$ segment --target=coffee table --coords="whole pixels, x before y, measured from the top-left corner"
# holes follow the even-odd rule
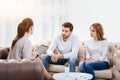
[[[57,80],[91,80],[93,76],[91,74],[85,73],[79,73],[75,72],[71,72],[66,75],[65,73],[55,73],[53,76],[54,79]]]

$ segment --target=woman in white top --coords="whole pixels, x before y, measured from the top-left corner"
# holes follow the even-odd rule
[[[8,59],[22,59],[27,58],[27,59],[32,57],[35,58],[37,54],[34,52],[33,54],[32,49],[32,45],[29,39],[29,37],[33,32],[33,30],[34,28],[32,19],[28,18],[25,18],[18,26],[17,30],[17,34],[13,41],[12,42],[11,48],[10,52],[8,56]],[[45,66],[42,66],[43,70],[44,73],[43,73],[48,80],[52,80],[51,74],[50,76],[49,74],[44,67]]]
[[[108,69],[109,67],[109,63],[107,57],[106,53],[107,55],[108,45],[106,39],[102,36],[104,36],[103,28],[101,24],[99,23],[95,23],[91,25],[90,28],[90,32],[92,39],[87,42],[86,45],[86,57],[85,62],[80,62],[80,72],[89,73],[93,75],[93,76],[92,80],[95,80],[95,77],[94,70],[99,70]]]

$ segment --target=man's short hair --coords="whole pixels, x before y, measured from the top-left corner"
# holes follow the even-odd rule
[[[71,32],[72,30],[73,32],[73,27],[72,23],[68,22],[66,22],[61,25],[65,27],[65,28],[69,28]]]

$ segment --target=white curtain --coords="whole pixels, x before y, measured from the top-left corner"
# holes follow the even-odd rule
[[[34,26],[35,28],[34,33],[30,38],[33,44],[35,43],[36,44],[40,42],[41,41],[47,40],[51,40],[55,34],[60,32],[60,30],[62,22],[67,21],[68,17],[67,15],[68,15],[67,11],[68,5],[68,1],[70,0],[0,0],[0,46],[4,47],[5,46],[10,46],[13,39],[16,35],[18,23],[19,24],[24,18],[28,17],[32,18],[34,22]]]
[[[54,36],[61,31],[61,26],[63,22],[68,21],[72,22],[72,23],[74,26],[74,34],[77,34],[79,37],[81,41],[87,40],[91,38],[90,35],[89,30],[89,26],[95,22],[100,22],[104,27],[105,37],[106,37],[108,41],[113,42],[113,41],[118,42],[120,41],[119,33],[120,34],[119,28],[120,24],[119,25],[120,17],[120,8],[119,10],[120,4],[119,6],[120,1],[118,0],[0,0],[0,47],[3,46],[10,46],[13,38],[15,37],[16,33],[17,30],[16,30],[19,23],[24,18],[29,17],[33,19],[35,28],[34,33],[30,38],[33,44],[35,43],[36,44],[42,41],[49,40],[53,39]]]

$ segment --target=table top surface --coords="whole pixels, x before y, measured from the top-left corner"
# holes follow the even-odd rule
[[[82,73],[72,72],[67,73],[69,74],[61,73],[55,73],[53,76],[54,79],[57,80],[88,80],[92,79],[93,76],[90,74],[86,73]]]

